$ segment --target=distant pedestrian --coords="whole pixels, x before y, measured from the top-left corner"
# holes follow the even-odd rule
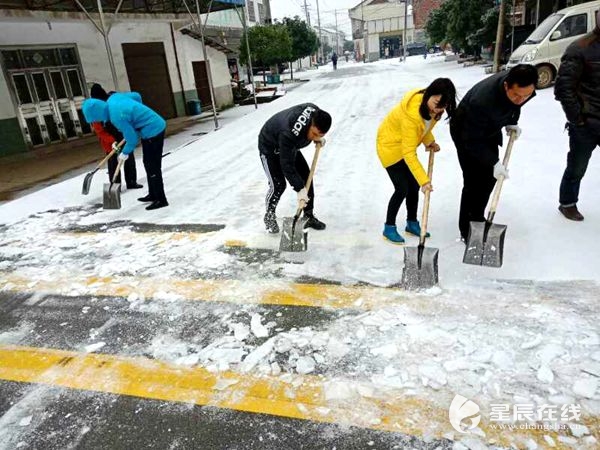
[[[450,131],[457,150],[458,159],[463,173],[463,185],[460,205],[459,228],[462,239],[467,242],[471,221],[484,222],[485,209],[497,180],[501,175],[508,179],[508,171],[499,159],[499,148],[502,144],[502,127],[508,135],[513,130],[518,138],[521,132],[518,123],[522,106],[535,96],[535,89],[538,79],[537,69],[533,65],[519,64],[508,71],[495,74],[477,83],[465,94],[450,122]]]
[[[567,165],[561,181],[559,199],[559,211],[569,220],[580,221],[584,220],[584,216],[580,213],[577,207],[581,182],[586,172],[593,150],[600,145],[600,10],[596,14],[596,27],[592,32],[585,35],[569,45],[562,57],[554,91],[556,100],[560,101],[567,118],[569,134],[569,151],[567,157]]]
[[[397,105],[386,116],[378,129],[377,138],[377,153],[394,186],[394,191],[388,203],[386,219],[382,237],[396,244],[403,244],[404,238],[397,232],[396,219],[401,205],[406,198],[407,218],[405,231],[420,237],[421,229],[417,217],[419,185],[423,192],[433,189],[429,178],[417,156],[417,149],[420,144],[425,145],[427,151],[439,152],[440,148],[431,132],[446,110],[451,117],[456,107],[456,91],[452,81],[446,78],[437,78],[425,89],[420,88],[409,91]]]
[[[263,126],[258,137],[258,146],[263,167],[269,183],[269,190],[266,197],[266,210],[264,221],[268,233],[279,233],[279,227],[276,220],[276,208],[281,197],[286,188],[286,179],[296,192],[299,203],[304,204],[304,216],[308,218],[305,226],[318,230],[324,230],[326,225],[314,216],[314,180],[307,192],[305,186],[310,170],[305,158],[299,150],[314,142],[325,144],[324,135],[329,131],[332,120],[330,114],[311,103],[303,103],[279,112],[271,117]]]
[[[145,209],[152,210],[168,206],[163,184],[162,173],[162,155],[166,126],[165,120],[153,110],[142,103],[141,96],[136,91],[126,93],[113,93],[106,102],[98,99],[87,99],[83,104],[82,109],[86,120],[90,123],[111,121],[116,128],[122,133],[126,141],[125,147],[118,156],[119,160],[126,161],[134,150],[140,138],[143,152],[143,161],[148,181],[149,194],[137,199],[142,202],[151,202]]]
[[[91,125],[95,132],[105,153],[108,154],[123,140],[123,135],[114,126],[109,120],[105,122],[93,122]],[[139,189],[144,187],[137,182],[137,173],[135,157],[133,156],[127,159],[124,164],[124,171],[127,189]],[[93,98],[105,101],[109,98],[109,94],[97,83],[92,86],[90,93]],[[118,155],[116,152],[108,161],[109,180],[112,181],[118,162]],[[116,183],[121,183],[121,175],[119,174],[116,179]]]
[[[333,69],[336,70],[337,70],[337,66],[338,56],[335,52],[332,55],[331,60],[332,58]]]

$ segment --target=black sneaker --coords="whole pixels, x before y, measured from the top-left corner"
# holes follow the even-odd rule
[[[149,195],[146,195],[146,196],[136,199],[141,202],[152,202],[156,201]]]
[[[267,211],[267,212],[264,217],[264,221],[266,228],[266,229],[269,233],[274,234],[279,233],[280,230],[277,222],[275,213],[271,211]]]
[[[155,201],[145,208],[147,210],[153,210],[165,207],[169,205],[167,201],[166,200],[164,201]]]
[[[312,228],[316,230],[323,230],[326,228],[326,224],[325,224],[319,220],[311,213],[306,213],[305,211],[304,215],[307,219],[306,224],[305,222],[304,228]]]
[[[140,189],[144,187],[144,186],[136,182],[134,183],[127,184],[127,188],[128,190],[133,189]]]

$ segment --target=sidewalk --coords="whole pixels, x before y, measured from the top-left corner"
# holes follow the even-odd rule
[[[90,164],[99,162],[103,158],[104,153],[95,134],[78,139],[0,158],[0,202],[8,201],[18,196],[22,192],[39,185],[43,186],[65,174],[71,172],[75,175],[79,173],[83,173]],[[196,116],[178,117],[167,121],[167,136],[176,134],[196,124],[213,119],[212,112],[206,112]]]

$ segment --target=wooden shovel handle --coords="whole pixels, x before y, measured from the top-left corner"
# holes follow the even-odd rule
[[[114,184],[115,182],[115,181],[119,175],[124,162],[124,160],[119,159],[118,163],[112,178],[111,184]]]
[[[306,183],[305,187],[308,192],[312,183],[312,181],[316,168],[317,163],[322,146],[322,145],[318,140],[315,144],[315,151],[313,159],[311,164],[311,168]],[[295,216],[299,216],[303,208],[299,207]]]
[[[99,164],[96,166],[95,170],[97,170],[101,168],[115,153],[117,150],[117,148],[115,148],[108,154],[107,154],[105,158],[101,160]],[[122,148],[126,141],[124,140],[122,140],[118,145],[118,149]]]
[[[425,191],[425,196],[422,216],[420,240],[419,244],[420,246],[424,245],[425,241],[425,237],[427,232],[428,218],[430,199],[431,190]],[[429,150],[428,172],[428,177],[431,183],[433,174],[434,156],[435,152],[433,150]]]
[[[497,207],[499,200],[501,190],[505,179],[504,176],[500,176],[496,183],[494,190],[491,204],[490,209],[488,215],[487,222],[492,223]],[[512,130],[510,134],[509,142],[504,156],[503,163],[504,167],[507,168],[511,155],[513,145],[516,138],[516,131]]]

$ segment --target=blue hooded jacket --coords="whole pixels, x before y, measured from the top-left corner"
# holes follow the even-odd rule
[[[166,121],[154,111],[141,103],[141,96],[135,92],[129,93],[116,93],[110,96],[106,102],[95,99],[88,99],[83,103],[82,108],[84,116],[89,123],[96,122],[105,122],[109,120],[123,134],[126,144],[121,153],[128,155],[132,153],[137,145],[138,139],[148,139],[157,135],[166,129]]]

